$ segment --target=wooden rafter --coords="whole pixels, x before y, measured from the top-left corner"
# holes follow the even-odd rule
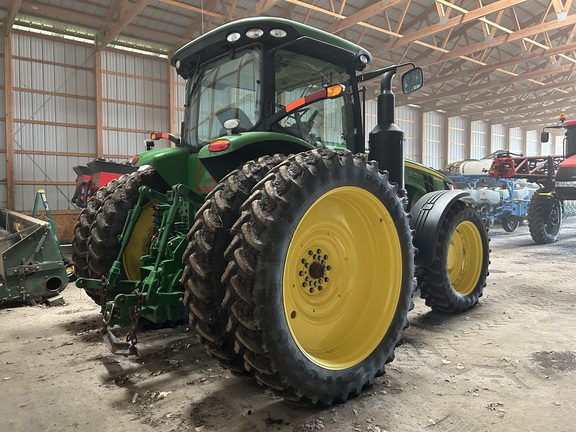
[[[22,2],[22,0],[15,0],[9,10],[9,12],[6,18],[5,19],[5,35],[8,36],[14,24],[17,15],[20,9]]]
[[[151,0],[140,0],[131,5],[131,8],[119,16],[118,20],[109,30],[105,31],[103,35],[98,35],[96,39],[96,49],[100,50],[104,48],[116,38],[130,23],[135,17],[141,13]]]
[[[523,39],[534,35],[540,33],[556,29],[570,25],[576,24],[576,14],[573,14],[563,21],[552,21],[539,25],[526,28],[507,35],[501,36],[494,38],[491,42],[487,43],[482,42],[459,48],[431,60],[429,64],[444,61],[462,56],[466,56],[478,51],[497,46],[501,44]]]
[[[402,2],[404,0],[380,0],[368,6],[363,8],[357,12],[343,19],[338,23],[327,28],[330,33],[336,33],[380,13]]]
[[[484,16],[511,6],[522,3],[527,0],[501,0],[486,6],[482,7],[450,19],[444,24],[438,24],[426,27],[420,30],[413,32],[408,35],[403,36],[396,41],[390,44],[386,44],[385,47],[390,49],[395,47],[404,45],[421,39],[463,24],[468,22],[475,21]]]
[[[214,12],[211,11],[208,7],[202,8],[197,7],[181,1],[171,0],[160,0],[161,2],[184,9],[198,13],[223,19],[227,19],[226,15]]]

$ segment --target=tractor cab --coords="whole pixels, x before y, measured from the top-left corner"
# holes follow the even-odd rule
[[[245,161],[269,154],[272,145],[276,153],[291,154],[316,148],[328,148],[348,149],[355,153],[365,151],[365,140],[359,87],[359,82],[382,75],[383,70],[365,75],[356,75],[371,61],[371,55],[362,47],[320,30],[291,21],[274,18],[254,18],[232,22],[216,29],[187,44],[174,54],[172,61],[178,72],[187,81],[185,116],[181,131],[180,145],[199,151],[199,158],[213,178],[218,181]],[[422,83],[421,74],[402,81],[408,92],[418,89]]]
[[[559,200],[576,200],[576,120],[564,121],[564,127],[566,128],[565,137],[565,153],[566,159],[560,164],[556,173],[556,189]]]
[[[546,129],[565,129],[564,144],[564,155],[565,159],[558,165],[555,175],[554,187],[559,200],[576,200],[576,119],[572,120],[566,120],[566,114],[561,114],[559,122],[555,125],[545,127],[541,134],[541,142],[548,142],[550,137],[549,133]]]

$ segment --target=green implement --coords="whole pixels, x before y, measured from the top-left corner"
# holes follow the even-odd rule
[[[41,301],[59,294],[66,286],[68,278],[61,254],[59,246],[51,230],[50,223],[6,209],[0,209],[0,304],[7,302],[30,302]]]

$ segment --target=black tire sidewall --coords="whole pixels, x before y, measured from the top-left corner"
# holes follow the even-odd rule
[[[376,173],[370,173],[366,170],[354,169],[353,163],[339,169],[329,171],[327,176],[309,176],[310,182],[303,188],[296,188],[290,200],[290,205],[281,214],[281,218],[271,225],[263,238],[263,243],[274,245],[268,252],[261,255],[269,265],[259,265],[255,277],[255,286],[267,288],[261,290],[259,303],[253,312],[258,322],[267,324],[261,328],[264,349],[270,358],[273,369],[281,371],[288,386],[298,388],[306,394],[316,395],[320,400],[333,398],[335,394],[342,392],[342,398],[348,398],[348,393],[359,392],[362,388],[354,388],[354,383],[371,382],[377,370],[383,369],[383,365],[393,358],[393,351],[406,324],[406,316],[412,305],[413,256],[410,233],[407,219],[395,192],[379,180]],[[289,246],[292,236],[305,213],[324,193],[341,186],[353,186],[362,188],[379,198],[393,218],[400,239],[403,266],[402,285],[399,301],[394,317],[388,330],[376,349],[357,365],[343,370],[331,370],[320,366],[307,357],[301,350],[292,335],[285,314],[283,294],[283,285],[284,267]]]
[[[457,212],[455,217],[447,231],[447,242],[443,245],[442,258],[442,263],[447,263],[448,252],[450,241],[457,227],[463,222],[468,221],[474,224],[480,236],[482,245],[482,265],[479,277],[473,290],[466,295],[460,294],[452,285],[449,277],[447,265],[443,266],[444,276],[450,289],[457,310],[465,310],[476,304],[483,291],[485,285],[489,262],[489,250],[488,237],[486,233],[486,227],[481,217],[478,212],[467,206],[459,211],[455,208],[453,209]]]

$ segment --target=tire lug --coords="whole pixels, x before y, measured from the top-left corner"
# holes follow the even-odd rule
[[[310,293],[314,293],[314,288],[311,287],[309,290]]]

